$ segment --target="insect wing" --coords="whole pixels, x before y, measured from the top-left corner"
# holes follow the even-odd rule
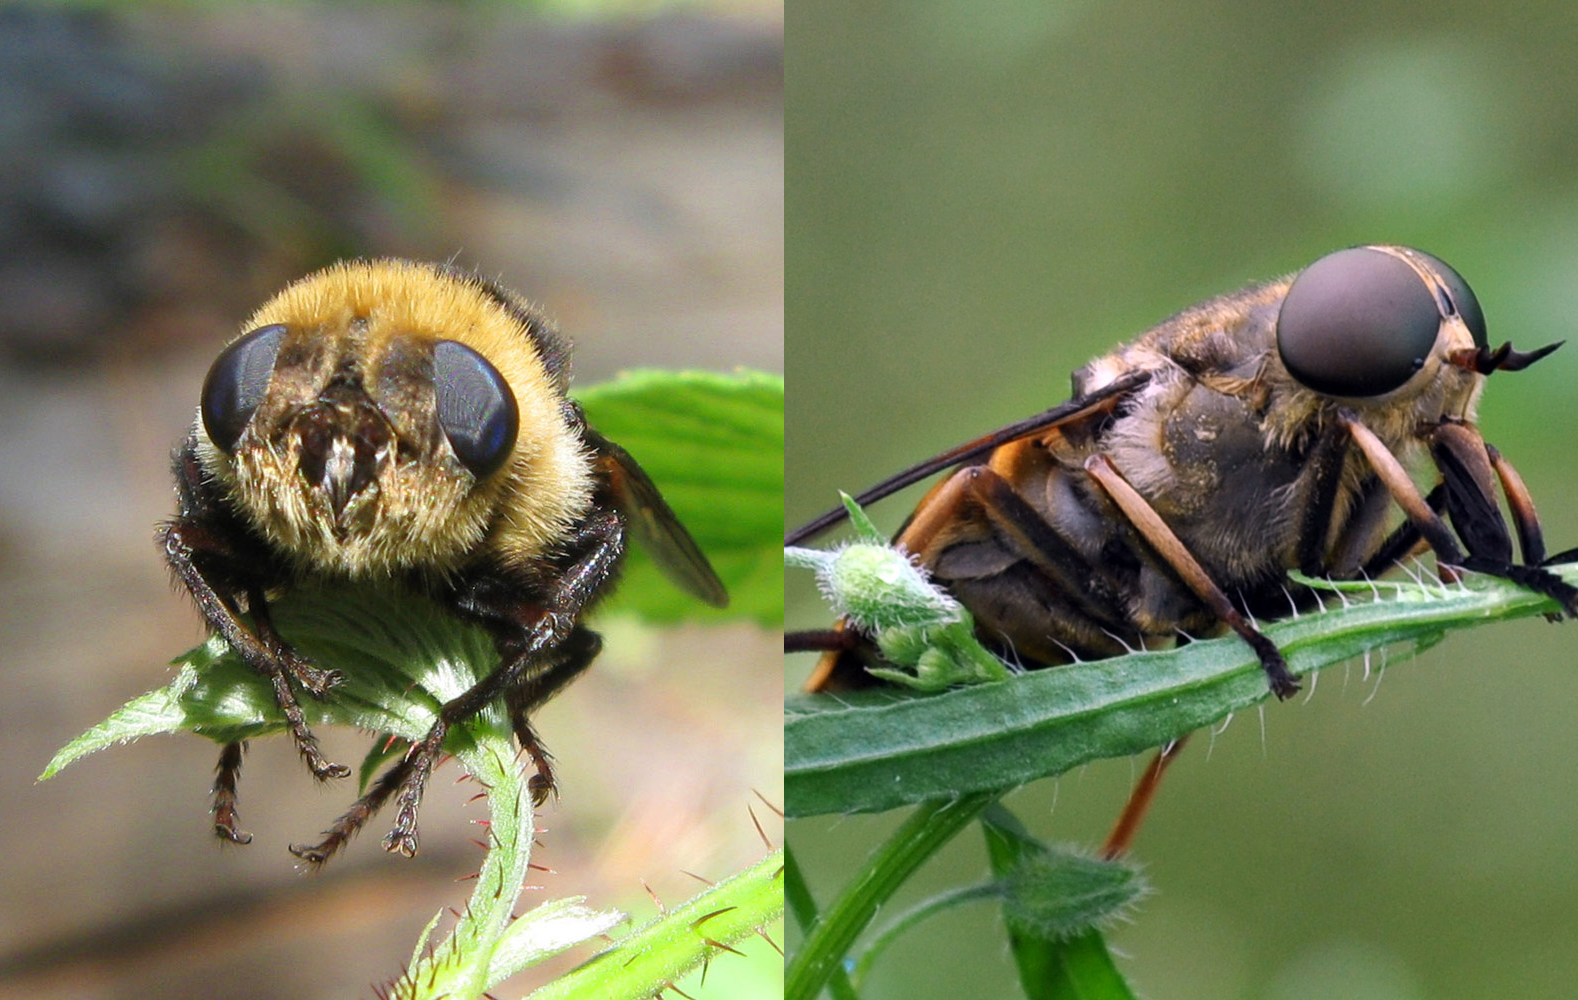
[[[887,478],[854,498],[857,504],[864,506],[884,498],[935,473],[982,456],[1003,445],[1110,412],[1132,393],[1149,381],[1151,374],[1143,370],[1135,370],[1124,374],[1106,385],[1047,410],[950,449]],[[785,546],[794,545],[827,529],[847,517],[847,511],[841,506],[830,510],[786,535]]]
[[[651,479],[628,452],[618,445],[588,428],[585,436],[595,453],[598,467],[608,482],[614,503],[625,517],[632,533],[653,557],[657,565],[672,582],[713,607],[725,607],[728,602],[727,591],[696,542],[671,509]]]

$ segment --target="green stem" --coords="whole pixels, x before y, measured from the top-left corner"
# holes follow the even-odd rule
[[[786,897],[789,908],[802,932],[807,934],[815,926],[819,918],[816,904],[792,851],[786,845]],[[834,970],[827,985],[835,1000],[858,1000],[858,996],[847,973],[840,967]]]
[[[527,875],[532,843],[532,811],[521,768],[508,735],[479,726],[459,728],[456,737],[472,737],[469,747],[454,746],[457,738],[452,736],[451,747],[460,761],[485,790],[491,815],[485,826],[487,847],[470,900],[449,936],[424,958],[426,934],[409,969],[395,985],[391,995],[399,1000],[453,1000],[480,997],[498,981],[492,968],[495,951],[512,919],[512,912]]]
[[[856,960],[850,977],[855,984],[863,984],[871,968],[887,947],[910,929],[939,912],[971,901],[1000,899],[1004,893],[1004,884],[997,881],[958,887],[939,894],[907,910],[877,932]]]
[[[577,969],[532,993],[529,1000],[644,1000],[668,991],[680,977],[722,953],[736,950],[731,946],[769,926],[782,915],[784,898],[782,849],[655,919]]]
[[[849,883],[812,929],[787,968],[784,1000],[813,1000],[839,967],[856,939],[891,895],[926,861],[1002,794],[996,790],[922,803],[871,857],[857,878]]]

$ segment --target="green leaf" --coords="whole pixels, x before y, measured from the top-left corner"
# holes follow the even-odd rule
[[[731,594],[728,609],[708,609],[667,581],[638,544],[627,561],[621,586],[600,612],[632,611],[657,624],[691,617],[701,621],[749,620],[767,627],[781,627],[783,602],[782,547],[783,513],[783,377],[754,372],[737,373],[637,371],[575,393],[593,427],[626,449],[646,471],[712,563]]]
[[[1116,967],[1101,932],[1093,928],[1079,936],[1053,946],[1050,963],[1037,985],[1036,992],[1026,992],[1028,1000],[1137,1000],[1135,996]]]
[[[428,599],[390,587],[318,585],[298,587],[270,605],[276,626],[312,663],[341,672],[343,680],[325,699],[303,698],[301,704],[309,725],[342,724],[412,740],[420,739],[431,726],[442,703],[462,693],[497,666],[498,656],[491,639],[479,628],[465,624]],[[135,699],[60,750],[40,777],[48,779],[81,756],[142,736],[181,731],[196,732],[222,742],[249,738],[285,728],[269,681],[239,660],[221,639],[214,638],[174,662],[180,668],[170,685]],[[460,747],[486,731],[509,737],[510,729],[500,706],[493,706],[452,731],[447,746]]]
[[[790,817],[879,809],[969,793],[1011,788],[1094,759],[1133,755],[1269,698],[1260,663],[1239,639],[1230,637],[1159,651],[1030,672],[1021,676],[929,696],[888,690],[798,698],[785,707],[785,804]],[[1463,585],[1400,583],[1360,584],[1374,598],[1358,604],[1344,593],[1327,596],[1328,610],[1262,626],[1298,675],[1363,655],[1382,665],[1397,662],[1449,630],[1558,611],[1554,601],[1497,578],[1470,575]],[[1578,565],[1551,567],[1568,582],[1578,582]],[[1401,653],[1382,648],[1403,643]]]
[[[755,864],[659,916],[570,973],[530,994],[531,1000],[640,1000],[664,994],[685,973],[737,950],[736,945],[782,918],[784,902],[784,855],[781,848]]]
[[[491,956],[488,977],[492,982],[500,982],[512,975],[570,947],[610,931],[627,918],[616,911],[598,911],[585,906],[582,896],[546,902],[514,921],[500,938]]]
[[[498,655],[491,639],[479,628],[464,624],[430,600],[393,588],[324,585],[298,587],[271,605],[275,625],[294,646],[319,666],[339,671],[344,679],[323,699],[304,698],[301,704],[311,726],[337,722],[416,741],[428,731],[440,707],[497,667]],[[450,730],[445,745],[488,794],[489,844],[471,898],[449,935],[435,946],[427,947],[438,918],[423,933],[410,968],[390,988],[390,995],[405,1000],[477,998],[502,978],[539,959],[602,933],[624,919],[620,913],[590,911],[577,899],[548,902],[518,919],[511,915],[528,870],[532,837],[530,797],[506,714],[496,704]],[[163,688],[135,699],[59,752],[42,775],[47,779],[84,755],[139,736],[186,730],[227,742],[285,728],[269,682],[239,661],[222,640],[213,639],[179,659],[177,677]],[[377,760],[394,753],[376,740],[363,779]]]
[[[1121,862],[1096,860],[1067,850],[1054,850],[1033,839],[1007,810],[998,803],[981,817],[993,874],[1005,883],[1004,918],[1024,993],[1028,1000],[1133,1000],[1133,995],[1112,961],[1099,928],[1122,914],[1146,890],[1137,870]]]
[[[69,764],[91,753],[144,736],[174,732],[182,728],[187,717],[186,709],[181,705],[181,696],[197,681],[197,671],[191,664],[185,665],[171,684],[133,699],[105,720],[69,742],[57,753],[37,779],[48,780]],[[195,656],[208,647],[200,647],[188,656]]]

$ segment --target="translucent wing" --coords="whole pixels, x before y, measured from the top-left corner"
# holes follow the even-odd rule
[[[1003,445],[1056,427],[1110,411],[1151,378],[1149,371],[1137,370],[1129,372],[1087,395],[1079,396],[1048,410],[952,448],[890,477],[857,495],[854,500],[863,507],[946,468],[962,465]],[[846,509],[839,505],[785,535],[785,546],[796,545],[844,519],[847,515]]]
[[[727,591],[698,545],[676,516],[650,478],[629,453],[594,430],[587,428],[584,436],[595,453],[598,466],[608,484],[615,504],[625,517],[631,532],[672,582],[713,607],[725,607],[728,602]]]

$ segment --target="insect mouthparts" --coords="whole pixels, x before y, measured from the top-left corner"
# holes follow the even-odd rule
[[[376,480],[392,452],[394,433],[382,411],[358,389],[335,386],[301,410],[292,421],[292,430],[300,445],[298,470],[304,479],[324,495],[337,527],[343,530],[351,501],[366,491]]]

